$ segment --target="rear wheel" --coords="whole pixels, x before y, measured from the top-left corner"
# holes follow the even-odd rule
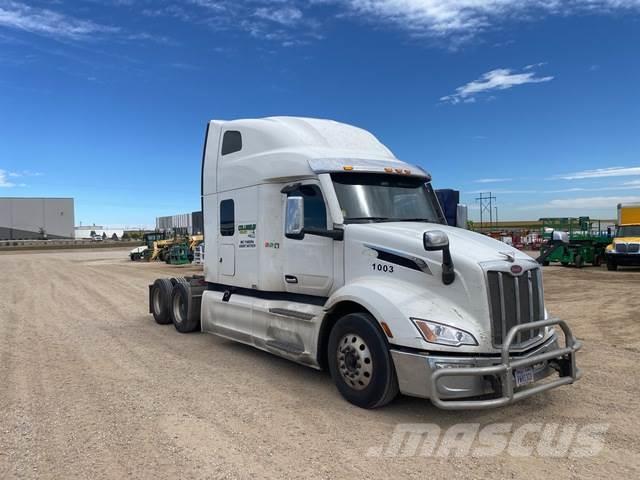
[[[189,284],[185,282],[176,282],[173,288],[171,299],[171,304],[170,313],[171,319],[176,329],[181,333],[189,333],[200,329],[200,297],[194,299],[192,295],[191,288]]]
[[[328,362],[331,375],[339,391],[348,402],[363,408],[374,408],[383,406],[392,401],[398,393],[398,382],[386,339],[372,316],[366,313],[353,313],[340,318],[332,330],[329,338],[328,353]]]
[[[576,267],[578,268],[582,268],[584,265],[584,261],[581,255],[576,255],[574,261]]]
[[[154,283],[151,289],[151,310],[156,323],[164,325],[171,323],[171,318],[169,312],[169,303],[171,298],[172,288],[172,282],[168,279],[164,278],[162,279],[157,279]]]

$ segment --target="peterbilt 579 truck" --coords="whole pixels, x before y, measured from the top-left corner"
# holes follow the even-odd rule
[[[545,309],[541,269],[535,260],[503,243],[446,223],[427,171],[399,160],[368,131],[338,122],[308,118],[274,117],[261,119],[209,122],[207,129],[202,165],[202,198],[206,252],[203,277],[159,279],[149,286],[149,308],[158,324],[173,323],[179,332],[202,331],[243,343],[317,369],[328,369],[340,393],[350,402],[364,408],[382,407],[400,393],[430,399],[438,408],[468,409],[500,406],[577,380],[576,353],[581,345],[564,321],[550,316]]]

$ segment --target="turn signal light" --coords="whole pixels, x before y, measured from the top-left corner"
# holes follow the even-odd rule
[[[430,342],[435,343],[437,339],[437,337],[425,322],[415,322],[416,325],[426,340]]]
[[[386,335],[390,338],[393,338],[393,335],[391,331],[389,326],[388,326],[385,321],[381,322],[381,326]]]

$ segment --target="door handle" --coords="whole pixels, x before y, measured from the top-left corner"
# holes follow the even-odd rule
[[[285,282],[291,284],[296,284],[298,283],[298,279],[296,276],[292,275],[285,275]]]

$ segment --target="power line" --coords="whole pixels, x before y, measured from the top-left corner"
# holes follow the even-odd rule
[[[483,229],[484,227],[484,212],[488,213],[489,221],[489,227],[493,227],[493,203],[497,198],[490,192],[481,192],[475,200],[479,202],[480,206],[480,228]],[[496,215],[497,213],[497,206],[496,208]]]

